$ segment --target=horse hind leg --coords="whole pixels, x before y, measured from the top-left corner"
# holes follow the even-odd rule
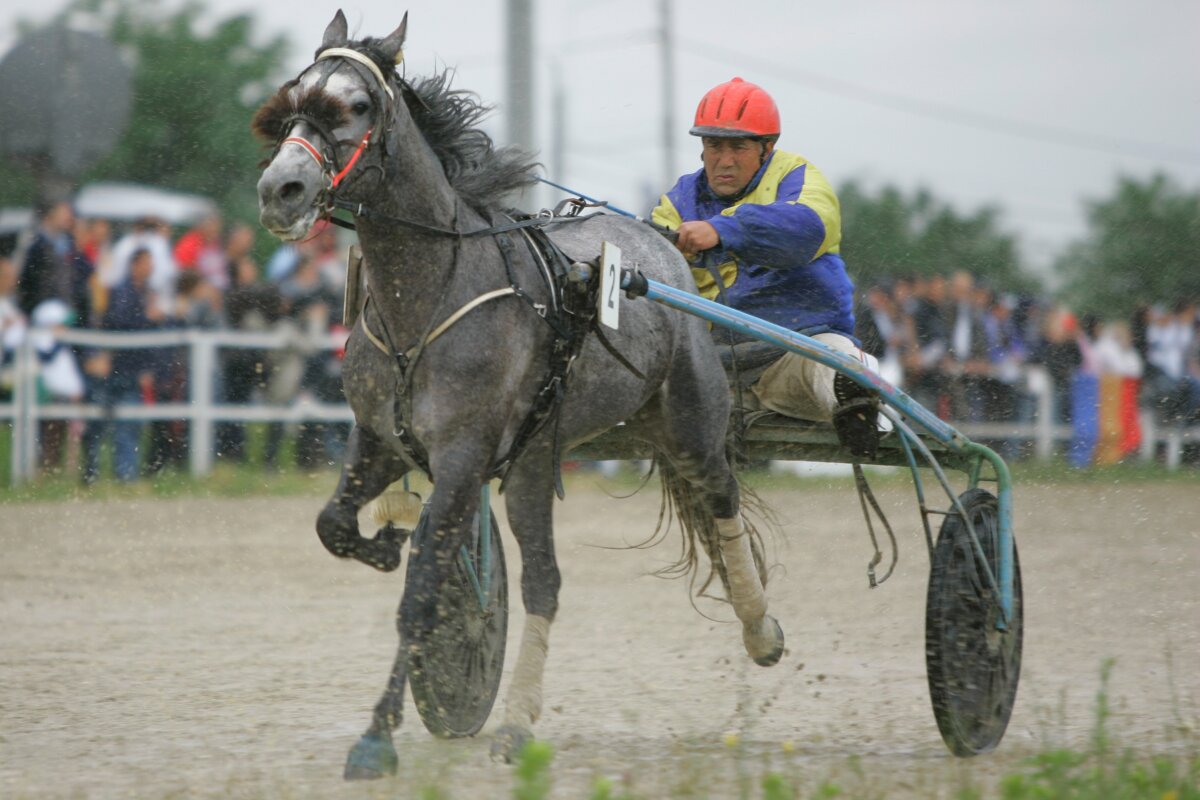
[[[319,538],[328,551],[341,558],[353,558],[384,572],[395,570],[400,565],[400,553],[403,540],[401,532],[390,524],[384,524],[372,539],[363,538],[359,533],[358,512],[369,502],[381,494],[392,483],[400,479],[408,470],[408,464],[372,432],[356,425],[349,436],[343,467],[335,492],[318,517],[316,526]]]
[[[764,585],[755,557],[751,532],[747,530],[740,514],[732,518],[715,518],[721,557],[724,563],[729,598],[743,627],[743,643],[747,653],[759,666],[772,666],[781,659],[784,647],[784,635],[778,622],[767,613],[767,602]]]
[[[760,666],[772,666],[780,661],[784,648],[784,634],[778,622],[768,614],[762,554],[756,543],[757,534],[743,520],[738,483],[723,455],[716,459],[693,457],[678,452],[659,465],[664,488],[679,517],[686,536],[698,541],[709,557],[743,628],[743,643],[748,655]]]

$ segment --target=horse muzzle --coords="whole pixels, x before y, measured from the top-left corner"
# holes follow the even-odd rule
[[[310,175],[311,170],[296,169],[295,165],[280,164],[278,158],[267,167],[258,183],[258,190],[261,225],[284,242],[303,238],[323,213],[322,199],[326,193],[321,174]]]

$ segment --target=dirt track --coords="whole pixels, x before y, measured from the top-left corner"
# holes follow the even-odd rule
[[[1165,730],[1180,716],[1196,730],[1200,681],[1200,491],[1195,484],[1019,487],[1016,521],[1026,592],[1026,644],[1021,686],[1008,735],[997,753],[962,762],[948,755],[929,710],[923,658],[923,613],[928,566],[910,490],[882,492],[901,542],[901,562],[890,583],[867,590],[868,541],[851,488],[765,493],[785,522],[774,553],[784,567],[768,590],[790,647],[778,667],[758,669],[741,652],[739,627],[703,620],[688,603],[685,585],[648,576],[676,553],[673,539],[649,552],[598,549],[644,538],[657,514],[657,491],[611,500],[580,477],[557,510],[564,587],[560,617],[553,630],[539,737],[554,743],[554,797],[586,797],[596,776],[627,777],[638,796],[737,797],[738,771],[760,776],[767,767],[801,777],[808,787],[830,776],[851,793],[918,797],[948,796],[966,778],[983,784],[1047,743],[1085,748],[1091,730],[1101,662],[1113,656],[1111,731],[1121,745],[1152,752],[1173,747]],[[347,786],[340,777],[345,754],[365,726],[395,651],[393,619],[402,579],[336,560],[322,551],[311,524],[323,499],[220,499],[6,506],[0,515],[0,797],[407,797],[434,783],[455,798],[511,797],[511,771],[487,760],[488,738],[446,742],[428,736],[410,705],[397,739],[401,772],[394,780]],[[520,626],[515,544],[506,538],[513,597],[509,667]],[[701,607],[728,620],[728,609]]]

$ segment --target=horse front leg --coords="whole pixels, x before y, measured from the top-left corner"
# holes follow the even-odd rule
[[[415,669],[413,658],[438,624],[459,624],[460,620],[446,620],[439,617],[438,601],[442,588],[452,573],[460,546],[474,521],[479,505],[482,470],[471,469],[455,475],[435,475],[434,486],[421,536],[412,542],[403,595],[397,617],[400,644],[385,691],[376,705],[370,726],[348,754],[343,777],[348,780],[374,779],[396,772],[399,763],[391,733],[402,723],[404,693],[410,669]]]
[[[561,577],[555,558],[552,527],[553,477],[549,452],[528,452],[509,477],[506,493],[506,505],[510,526],[519,545],[522,565],[521,586],[526,618],[519,651],[505,702],[505,712],[502,724],[493,737],[490,754],[495,761],[511,762],[532,737],[532,726],[541,715],[543,673],[548,651],[549,630],[557,611]]]
[[[387,486],[403,477],[410,467],[397,453],[371,431],[356,425],[349,436],[341,474],[335,492],[318,517],[316,528],[320,539],[328,551],[341,558],[353,558],[384,572],[395,570],[399,565],[402,540],[398,531],[390,525],[383,525],[372,540],[362,537],[359,531],[358,512],[370,501],[382,493]]]
[[[344,769],[344,780],[372,780],[397,773],[398,759],[391,733],[402,723],[403,699],[407,678],[407,651],[402,637],[400,646],[385,690],[375,707],[369,728],[349,752]]]

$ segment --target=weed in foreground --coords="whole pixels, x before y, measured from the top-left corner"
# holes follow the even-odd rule
[[[1101,666],[1101,685],[1096,698],[1096,718],[1089,749],[1083,753],[1065,749],[1050,749],[1027,760],[1028,771],[1008,775],[999,783],[1002,800],[1092,800],[1096,798],[1107,800],[1200,800],[1200,754],[1193,752],[1186,757],[1155,756],[1148,761],[1139,759],[1129,752],[1115,754],[1108,726],[1110,714],[1108,687],[1115,661],[1108,659]]]

